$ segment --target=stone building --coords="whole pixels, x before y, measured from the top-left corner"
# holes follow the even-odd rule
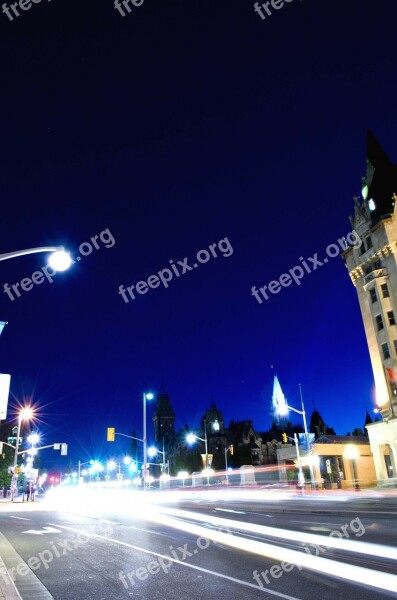
[[[397,482],[397,301],[397,218],[395,207],[397,196],[397,166],[392,163],[371,133],[369,133],[367,144],[367,167],[362,186],[362,200],[354,196],[354,215],[350,219],[353,231],[350,235],[350,244],[343,254],[349,274],[357,292],[371,360],[375,383],[377,405],[383,421],[372,423],[366,425],[373,454],[378,482]]]

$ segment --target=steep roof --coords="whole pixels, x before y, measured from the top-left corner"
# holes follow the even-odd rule
[[[392,194],[397,194],[397,165],[392,163],[370,130],[367,135],[367,167],[366,182],[368,189],[368,202],[372,199],[375,205],[375,209],[371,211],[371,221],[373,225],[383,218],[394,213],[395,201]]]
[[[173,409],[168,394],[160,394],[157,399],[156,407],[154,413],[154,417],[160,418],[163,417],[175,417],[176,414]]]

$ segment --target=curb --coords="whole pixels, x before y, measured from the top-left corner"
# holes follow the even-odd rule
[[[8,571],[7,570],[1,557],[0,558],[0,600],[22,600]]]

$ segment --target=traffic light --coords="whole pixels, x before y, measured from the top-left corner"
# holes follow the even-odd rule
[[[283,443],[287,443],[287,435],[286,433],[282,433],[282,439]]]
[[[107,429],[107,441],[110,442],[114,442],[115,440],[115,428],[109,427]]]
[[[68,445],[66,443],[62,443],[61,446],[61,454],[62,456],[66,456],[67,454],[68,449]]]
[[[229,448],[230,455],[233,456],[234,452],[234,447],[232,444]]]
[[[3,442],[0,442],[0,454],[4,453],[3,452]]]

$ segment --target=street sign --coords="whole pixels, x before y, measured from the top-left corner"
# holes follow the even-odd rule
[[[54,446],[54,450],[60,450],[61,444],[59,443],[55,443]]]
[[[331,462],[330,459],[326,459],[326,469],[328,474],[332,474]]]
[[[9,395],[10,383],[11,376],[8,374],[0,374],[0,420],[5,420],[7,415],[8,399]]]

